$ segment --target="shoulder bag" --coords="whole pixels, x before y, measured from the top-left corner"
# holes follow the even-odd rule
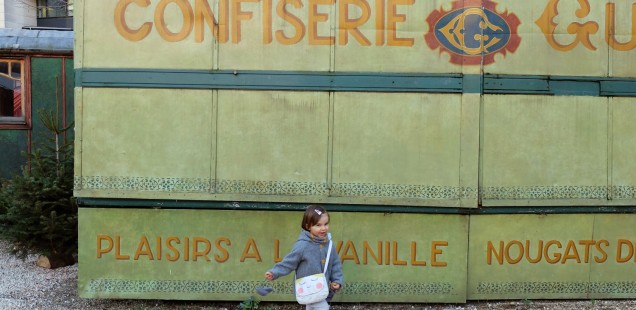
[[[329,286],[325,275],[328,267],[332,246],[332,241],[330,241],[323,273],[315,274],[300,278],[295,280],[295,290],[297,302],[304,305],[319,302],[326,299],[329,293]]]

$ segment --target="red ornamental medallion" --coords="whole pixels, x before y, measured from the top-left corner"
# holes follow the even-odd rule
[[[433,51],[439,48],[439,53],[446,52],[450,54],[450,62],[459,65],[488,65],[494,62],[494,57],[498,52],[505,56],[508,52],[513,53],[518,47],[521,41],[517,31],[520,21],[516,15],[508,12],[499,13],[496,9],[497,3],[489,0],[459,0],[452,3],[451,11],[435,10],[426,18],[429,26],[429,32],[424,37],[427,44]]]

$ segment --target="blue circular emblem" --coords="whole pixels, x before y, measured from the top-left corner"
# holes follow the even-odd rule
[[[439,19],[434,28],[435,36],[440,43],[450,51],[456,54],[467,56],[476,56],[494,53],[501,49],[505,48],[510,38],[511,32],[510,27],[504,19],[494,12],[480,7],[468,7],[450,12]]]

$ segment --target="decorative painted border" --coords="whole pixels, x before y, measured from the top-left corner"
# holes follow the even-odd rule
[[[491,295],[512,294],[606,294],[632,294],[636,293],[636,281],[621,281],[617,282],[479,282],[477,288],[477,294]]]
[[[291,282],[280,281],[265,283],[261,281],[207,281],[185,280],[138,280],[116,279],[91,279],[87,286],[87,292],[92,293],[188,293],[211,294],[253,294],[256,287],[265,285],[271,287],[276,294],[285,295],[293,295],[293,286]],[[454,290],[453,284],[446,282],[420,283],[397,282],[389,283],[377,283],[353,282],[346,284],[341,293],[345,295],[386,295],[397,296],[451,294]]]
[[[359,183],[334,183],[331,188],[330,195],[341,197],[379,197],[402,198],[431,199],[450,199],[473,198],[477,198],[477,191],[475,188],[465,187],[441,186],[419,185],[387,184]]]
[[[482,187],[480,190],[480,195],[482,199],[496,199],[500,200],[507,199],[593,199],[608,199],[608,186],[520,186],[518,187]]]
[[[165,178],[143,177],[126,177],[104,176],[75,176],[74,181],[74,190],[88,189],[95,190],[123,190],[130,191],[179,192],[210,192],[214,187],[214,181],[206,178]]]
[[[420,283],[398,282],[385,283],[347,282],[343,289],[342,295],[390,295],[394,296],[423,295],[446,295],[451,294],[454,290],[452,283],[444,282]]]
[[[218,294],[251,294],[255,292],[255,288],[265,284],[261,281],[207,281],[185,280],[138,280],[116,279],[91,279],[87,286],[87,291],[91,293],[185,293]],[[265,285],[272,287],[277,294],[282,294],[293,295],[293,288],[291,283],[281,282],[272,282]]]
[[[478,198],[496,200],[539,200],[562,199],[591,199],[602,200],[610,198],[616,200],[623,199],[636,199],[636,186],[536,186],[514,187],[484,187],[480,188],[425,185],[356,183],[333,183],[330,190],[327,183],[310,182],[264,181],[236,180],[215,180],[204,178],[163,178],[141,177],[93,176],[75,176],[74,181],[74,190],[112,190],[135,191],[172,192],[199,192],[229,194],[317,196],[350,197],[402,198],[411,199],[474,199]]]
[[[611,189],[612,199],[636,199],[636,186],[612,186]]]
[[[334,183],[329,190],[326,183],[310,182],[264,181],[238,180],[213,180],[201,178],[188,179],[180,178],[125,177],[124,177],[83,176],[74,178],[74,190],[90,189],[95,190],[153,191],[174,192],[210,192],[222,194],[286,195],[321,196],[350,197],[378,197],[401,198],[442,199],[478,198],[476,188],[461,187],[389,184],[355,183]]]
[[[311,195],[324,196],[328,195],[327,183],[311,182],[298,182],[276,181],[259,181],[237,180],[217,180],[216,187],[217,193],[240,194],[253,194],[276,195]]]

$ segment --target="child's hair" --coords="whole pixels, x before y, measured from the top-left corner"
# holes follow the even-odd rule
[[[323,214],[327,214],[329,216],[327,212],[323,207],[316,205],[309,205],[304,214],[301,226],[302,228],[303,229],[309,231],[310,228],[315,225],[320,221],[321,217]]]

